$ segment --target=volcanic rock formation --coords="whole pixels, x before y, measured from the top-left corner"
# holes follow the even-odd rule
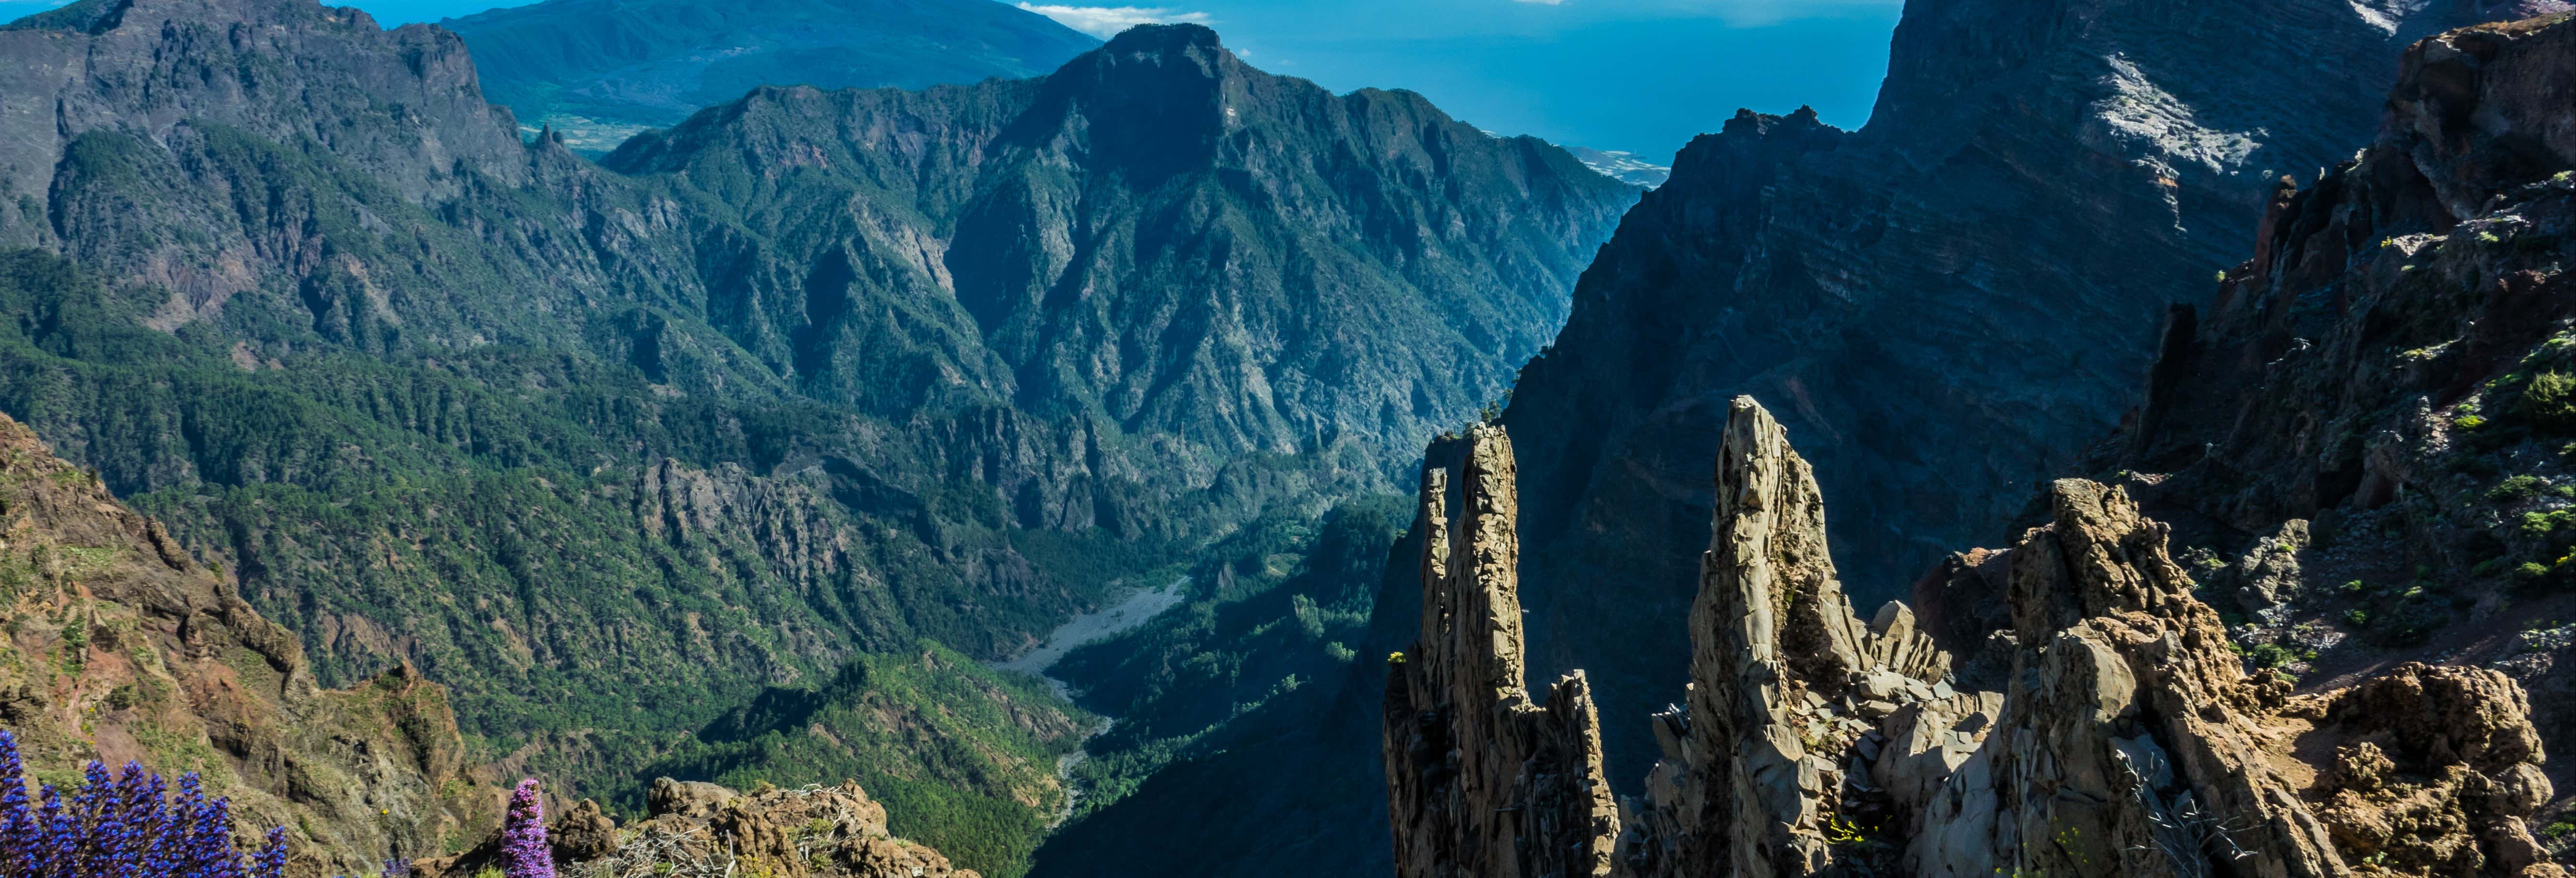
[[[2308,177],[2368,143],[2407,44],[2445,28],[2563,3],[2208,0],[2153,2],[1951,0],[1909,3],[1895,31],[1885,83],[1865,128],[1836,131],[1810,113],[1740,114],[1679,152],[1670,181],[1644,197],[1583,276],[1564,332],[1525,371],[1500,422],[1516,437],[1526,478],[1530,660],[1543,674],[1586,667],[1605,706],[1626,713],[1652,708],[1642,694],[1674,685],[1687,647],[1674,631],[1635,633],[1623,618],[1684,613],[1692,556],[1713,506],[1701,468],[1714,453],[1731,396],[1751,393],[1771,403],[1818,466],[1856,596],[1881,600],[1957,546],[2000,542],[2027,501],[2118,422],[2154,352],[2154,329],[2165,308],[2238,259],[2280,174]],[[1648,758],[1642,733],[1613,728],[1611,763]]]
[[[2123,433],[2100,449],[2097,471],[2124,484],[2157,517],[2173,521],[2236,638],[2262,661],[2296,673],[2344,679],[2422,657],[2490,666],[2514,675],[2532,694],[2535,721],[2553,749],[2576,747],[2576,628],[2570,628],[2576,473],[2569,460],[2576,344],[2576,178],[2576,16],[2560,15],[2448,32],[2408,51],[2377,142],[2304,188],[2284,177],[2267,205],[2249,259],[2223,273],[2214,304],[2171,313],[2143,407]],[[2576,784],[2564,759],[2550,767],[2560,789]]]
[[[1578,676],[1537,707],[1496,670],[1519,668],[1517,626],[1479,620],[1481,607],[1514,607],[1509,577],[1462,573],[1512,553],[1508,446],[1497,428],[1477,427],[1466,466],[1464,564],[1428,551],[1424,599],[1449,619],[1390,672],[1388,759],[1400,875],[1617,873],[1644,876],[1891,874],[1964,877],[2002,874],[2327,876],[2372,869],[2394,874],[2556,876],[2524,822],[2551,793],[2521,689],[2494,670],[2408,664],[2342,689],[2298,695],[2278,671],[2248,672],[2219,621],[2166,550],[2167,528],[2145,518],[2125,491],[2077,479],[2052,485],[2049,521],[2007,549],[2011,666],[2000,692],[1963,692],[1904,604],[1891,603],[1864,626],[1835,581],[1813,478],[1767,411],[1747,397],[1733,401],[1717,472],[1718,515],[1688,631],[1696,648],[1686,708],[1652,718],[1666,751],[1643,800],[1623,803],[1614,859],[1567,862],[1567,851],[1595,852],[1602,830],[1576,798],[1547,792],[1599,788],[1597,717]],[[1440,478],[1426,478],[1423,532],[1441,532]],[[1547,723],[1507,725],[1477,718],[1485,707]],[[1456,695],[1424,701],[1444,680]],[[1584,827],[1570,837],[1532,831]]]

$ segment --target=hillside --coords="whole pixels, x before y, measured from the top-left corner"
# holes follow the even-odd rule
[[[2142,410],[2092,461],[2103,477],[2120,481],[2153,513],[2169,519],[2235,636],[2260,663],[2326,686],[2424,657],[2501,670],[2525,686],[2542,740],[2556,753],[2576,752],[2576,679],[2571,516],[2570,385],[2576,332],[2576,146],[2576,17],[2560,15],[2450,33],[2410,50],[2377,143],[2303,187],[2284,179],[2262,216],[2248,259],[2229,268],[2209,306],[2173,312]],[[2562,794],[2576,787],[2576,763],[2556,758],[2545,766]],[[2544,834],[2560,850],[2576,842],[2576,826]],[[2564,798],[2539,823],[2564,822]]]
[[[549,0],[440,21],[439,27],[459,34],[473,51],[488,100],[511,108],[527,127],[552,127],[576,150],[602,154],[641,129],[675,124],[701,108],[737,99],[758,86],[806,85],[824,89],[889,87],[906,89],[1042,76],[1100,42],[1035,13],[991,0],[830,0],[826,2],[633,0]]]
[[[32,777],[71,790],[87,761],[136,762],[169,778],[195,771],[208,795],[229,797],[243,827],[287,826],[304,871],[357,873],[371,870],[387,855],[433,855],[470,842],[500,823],[502,791],[471,776],[447,691],[407,665],[394,665],[344,691],[318,686],[297,637],[244,603],[226,575],[201,563],[157,522],[122,506],[87,472],[55,457],[26,427],[0,416],[0,514],[8,518],[0,545],[0,612],[7,634],[0,642],[0,723],[17,736]]]

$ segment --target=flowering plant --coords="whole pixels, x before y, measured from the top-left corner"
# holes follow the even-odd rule
[[[229,799],[205,797],[197,773],[183,774],[171,796],[161,777],[130,761],[113,780],[105,764],[94,760],[86,765],[84,783],[67,798],[48,783],[30,798],[16,736],[0,730],[0,878],[282,878],[287,852],[283,826],[269,830],[259,854],[245,862],[233,840]]]

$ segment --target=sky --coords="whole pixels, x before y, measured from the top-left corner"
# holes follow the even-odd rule
[[[1851,129],[1866,121],[1885,70],[1888,42],[1903,0],[1164,0],[1166,6],[1085,6],[1074,0],[1015,3],[1099,36],[1146,21],[1191,21],[1210,25],[1245,61],[1267,71],[1306,78],[1339,92],[1364,87],[1409,89],[1423,94],[1451,115],[1496,133],[1536,135],[1557,143],[1631,152],[1662,165],[1694,134],[1715,129],[1741,106],[1778,114],[1813,105],[1826,122]],[[489,0],[353,0],[387,26],[467,14],[510,3]],[[0,0],[0,20],[60,4],[61,0]]]

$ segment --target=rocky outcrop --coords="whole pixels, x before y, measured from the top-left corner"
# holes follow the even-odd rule
[[[0,640],[0,725],[18,734],[33,773],[73,772],[84,761],[137,762],[172,779],[191,770],[203,776],[208,793],[231,797],[245,840],[267,825],[285,825],[295,853],[291,874],[371,874],[387,855],[417,855],[499,823],[501,793],[467,774],[462,740],[445,689],[402,664],[344,691],[317,686],[297,636],[253,611],[222,574],[200,563],[153,521],[120,505],[91,474],[54,457],[23,425],[0,418],[0,599],[8,634]]]
[[[1626,843],[1628,863],[1640,874],[1685,874],[1708,863],[1729,874],[1795,874],[1820,870],[1837,859],[1831,848],[1836,815],[1864,810],[1845,794],[1873,788],[1866,780],[1845,781],[1862,736],[1904,705],[1950,698],[1947,656],[1916,630],[1911,609],[1891,601],[1866,625],[1853,612],[1836,575],[1828,544],[1822,501],[1809,466],[1790,449],[1781,426],[1748,397],[1735,400],[1717,470],[1718,514],[1689,625],[1694,645],[1687,713],[1658,715],[1655,728],[1667,747],[1649,783],[1649,817]]]
[[[2239,640],[2264,664],[2340,683],[2415,659],[2486,665],[2513,675],[2530,693],[2534,720],[2553,749],[2576,748],[2576,701],[2562,626],[2576,534],[2561,525],[2576,511],[2576,474],[2565,454],[2576,424],[2562,416],[2576,362],[2576,285],[2565,274],[2576,248],[2576,17],[2563,14],[2444,33],[2408,50],[2377,141],[2304,187],[2284,177],[2264,211],[2248,259],[2223,273],[2212,305],[2172,313],[2142,410],[2094,463],[2176,528]],[[2548,767],[2562,790],[2576,784],[2564,759]]]
[[[2552,791],[2522,689],[2495,670],[2413,663],[2338,689],[2300,694],[2279,670],[2252,671],[2167,545],[2169,532],[2121,489],[2074,478],[2051,485],[2046,524],[1952,574],[2002,573],[2010,630],[1994,634],[2011,658],[2000,691],[1958,692],[1948,658],[1895,602],[1861,625],[1836,581],[1814,478],[1761,405],[1735,399],[1716,468],[1717,517],[1688,631],[1695,647],[1686,709],[1651,718],[1667,754],[1647,780],[1647,796],[1623,803],[1614,873],[1643,876],[1908,875],[1977,878],[2001,874],[2316,876],[2363,874],[2558,877],[2526,822]],[[1426,741],[1467,755],[1515,741],[1512,731],[1449,722],[1434,739],[1393,711],[1411,703],[1390,695],[1389,758],[1398,850],[1480,851],[1509,836],[1478,812],[1422,821],[1420,756]],[[1432,650],[1396,669],[1397,684],[1518,668]],[[1472,437],[1469,472],[1504,446],[1499,430],[1481,426]],[[1561,687],[1546,709],[1592,712],[1588,690]],[[1436,553],[1425,563],[1426,585],[1460,579]],[[1503,467],[1465,488],[1467,496],[1510,497],[1487,482]],[[1519,800],[1457,796],[1447,801],[1509,809]],[[1452,589],[1426,587],[1426,601],[1452,601]],[[1476,543],[1510,547],[1507,535],[1485,533]],[[1495,627],[1495,645],[1516,644],[1511,629]],[[1509,594],[1469,599],[1509,607]],[[1424,524],[1441,520],[1427,498]]]
[[[1412,649],[1393,657],[1386,690],[1384,752],[1399,875],[1409,878],[1472,878],[1476,876],[1609,876],[1617,812],[1602,768],[1599,721],[1584,676],[1578,671],[1550,686],[1541,705],[1525,689],[1517,579],[1517,475],[1509,442],[1500,429],[1479,424],[1458,441],[1461,457],[1453,493],[1449,469],[1426,467],[1416,528],[1421,536],[1422,627]]]
[[[1639,635],[1625,620],[1686,613],[1693,558],[1714,503],[1701,469],[1716,450],[1730,397],[1750,393],[1770,402],[1818,469],[1844,571],[1864,607],[1891,597],[1950,550],[2001,542],[2031,496],[2119,422],[2154,354],[2156,323],[2176,297],[2203,298],[2212,272],[2238,261],[2278,177],[2336,165],[2368,142],[2406,45],[2442,28],[2555,4],[2218,0],[2145,2],[1910,2],[1894,33],[1885,83],[1865,128],[1839,132],[1806,113],[1741,113],[1680,151],[1669,182],[1646,195],[1578,283],[1566,329],[1525,371],[1500,422],[1512,430],[1525,464],[1531,661],[1543,673],[1586,667],[1611,714],[1642,712],[1689,649],[1676,628]],[[1650,759],[1651,739],[1614,723],[1608,739],[1613,765]]]
[[[940,852],[888,834],[886,809],[855,783],[741,793],[712,783],[677,781],[666,777],[655,780],[647,797],[648,816],[620,827],[588,799],[548,823],[548,840],[561,873],[609,878],[716,878],[744,874],[791,878],[980,878],[974,870],[953,867]],[[410,873],[425,878],[469,878],[499,868],[502,839],[497,832],[466,853],[409,862]]]

